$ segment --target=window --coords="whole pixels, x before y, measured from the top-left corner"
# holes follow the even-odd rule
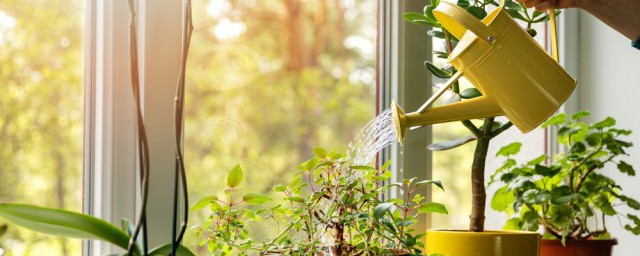
[[[0,92],[0,171],[0,202],[19,202],[78,211],[82,210],[83,119],[84,25],[84,7],[82,1],[51,1],[43,0],[25,1],[3,0],[0,4]],[[62,239],[41,235],[10,224],[7,233],[0,240],[0,255],[80,255],[81,243],[77,240]],[[0,226],[8,223],[0,218]]]
[[[287,184],[298,164],[312,156],[314,145],[346,152],[348,144],[357,134],[362,126],[376,114],[376,15],[377,1],[371,0],[299,1],[241,1],[214,0],[210,1],[194,1],[194,31],[188,65],[186,133],[185,138],[185,153],[191,201],[195,202],[203,196],[223,193],[225,176],[237,164],[242,164],[245,174],[242,191],[277,195],[271,190],[275,184]],[[206,248],[196,248],[199,239],[187,233],[185,243],[200,253],[206,252]],[[254,226],[254,235],[261,236],[274,232],[272,227]],[[191,224],[204,220],[204,211],[191,213]]]

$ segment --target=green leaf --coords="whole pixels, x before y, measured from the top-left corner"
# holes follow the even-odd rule
[[[607,118],[593,125],[592,124],[592,128],[601,129],[608,127],[614,126],[616,124],[616,120],[615,119],[611,117],[607,117]]]
[[[420,213],[435,213],[448,214],[448,212],[446,208],[443,204],[432,202],[425,202],[420,205],[419,210]]]
[[[65,210],[53,209],[30,205],[7,203],[0,203],[0,217],[1,217],[15,224],[19,225],[37,232],[62,237],[96,240],[103,240],[124,249],[128,247],[129,236],[115,226],[101,219],[91,216]]]
[[[260,194],[247,194],[243,196],[243,201],[247,202],[249,204],[254,205],[258,205],[266,203],[272,200],[268,196]]]
[[[586,146],[581,142],[576,142],[571,148],[569,153],[572,154],[581,154],[586,152]]]
[[[236,187],[242,182],[243,178],[243,172],[242,168],[238,163],[231,171],[227,176],[227,185],[232,188]]]
[[[561,113],[554,116],[549,119],[544,123],[541,126],[541,128],[545,128],[552,125],[560,125],[565,123],[567,118],[567,114],[563,113]]]
[[[637,201],[631,198],[621,195],[618,197],[624,202],[631,208],[635,210],[640,210],[640,203]]]
[[[129,237],[131,237],[135,231],[135,224],[125,218],[121,219],[121,227],[122,231],[126,233]],[[143,248],[142,235],[139,235],[136,240],[136,244],[138,247],[139,248]]]
[[[620,161],[617,166],[617,167],[620,171],[621,172],[629,175],[630,176],[635,176],[636,173],[633,167],[629,164],[624,161]]]
[[[515,201],[516,197],[513,191],[509,191],[507,186],[506,188],[506,186],[497,190],[494,195],[491,202],[491,208],[496,211],[503,212],[507,210],[509,206],[510,205]]]
[[[202,209],[208,205],[213,201],[215,201],[219,198],[215,195],[212,195],[204,197],[197,202],[190,210],[193,211],[201,210]]]
[[[593,202],[596,207],[601,210],[604,214],[609,216],[613,216],[617,213],[611,204],[611,203],[605,194],[600,194],[594,198]]]
[[[595,147],[601,144],[603,139],[602,140],[602,135],[599,133],[592,133],[585,137],[585,139],[589,146]]]
[[[579,194],[575,193],[572,192],[570,187],[565,185],[565,186],[556,187],[551,190],[551,203],[559,205],[564,205],[575,199],[579,198]]]
[[[274,187],[274,191],[278,192],[282,192],[286,191],[287,187],[283,185],[277,185]]]
[[[560,172],[560,169],[558,168],[550,168],[546,166],[541,165],[537,164],[539,165],[535,165],[534,172],[534,173],[545,177],[549,177],[554,176]]]
[[[359,170],[368,171],[372,171],[376,170],[376,169],[370,166],[362,165],[354,165],[350,167],[353,170]]]
[[[422,25],[437,27],[439,28],[442,27],[436,20],[419,13],[411,12],[407,12],[409,13],[404,13],[403,16],[404,20],[408,21],[415,24]]]
[[[460,138],[452,141],[433,143],[426,148],[432,151],[442,151],[452,149],[463,145],[476,140],[476,136],[466,136],[468,137]]]
[[[414,186],[417,187],[424,185],[431,184],[435,185],[440,188],[440,189],[444,191],[444,188],[441,182],[442,181],[432,180],[421,180],[423,181],[416,182]]]
[[[527,163],[528,166],[533,166],[538,165],[545,161],[547,159],[547,155],[542,155],[528,162]]]
[[[548,212],[549,220],[553,225],[562,226],[568,225],[571,221],[571,217],[572,211],[568,206],[564,205],[551,205]]]
[[[427,30],[427,35],[429,35],[429,36],[443,39],[445,38],[445,34],[441,31],[433,30],[429,30],[428,32]],[[448,58],[448,53],[436,51],[432,52],[437,55],[446,55]],[[438,57],[443,58],[443,57],[438,56]],[[445,56],[444,58],[446,58]]]
[[[582,111],[577,112],[573,114],[572,114],[570,118],[576,121],[588,116],[591,114],[589,111],[584,110]]]
[[[430,62],[426,60],[425,65],[429,70],[433,74],[437,77],[446,79],[452,77],[452,75],[451,73],[441,69],[436,66]]]
[[[149,251],[149,256],[166,256],[171,254],[171,243],[170,243],[155,248]],[[176,251],[176,256],[196,256],[193,252],[184,246],[183,245],[179,245],[178,249]]]
[[[507,221],[503,227],[502,229],[505,230],[521,230],[523,222],[520,218],[512,218],[508,220]]]
[[[463,99],[469,99],[478,97],[482,96],[482,93],[478,90],[475,88],[468,88],[464,90],[460,93],[460,94]]]
[[[470,13],[478,19],[482,20],[483,19],[487,16],[487,13],[483,8],[475,6],[471,6],[466,8],[466,11]]]
[[[306,202],[304,198],[300,197],[288,197],[285,199],[293,202],[302,203],[304,204]]]
[[[328,153],[327,150],[321,147],[314,147],[313,152],[315,156],[320,158],[324,158],[326,157]]]
[[[382,203],[378,205],[374,208],[373,216],[375,219],[379,219],[383,217],[390,208],[395,205],[394,203],[390,203],[386,202],[388,203]]]
[[[497,153],[496,156],[504,156],[508,157],[508,156],[517,154],[520,150],[522,145],[520,142],[515,142],[501,148]]]
[[[522,216],[523,224],[522,222],[521,230],[528,231],[537,231],[539,227],[540,224],[538,219],[538,215],[536,212],[532,211],[526,211]]]
[[[517,10],[513,9],[506,9],[505,11],[512,17],[515,19],[522,20],[520,21],[528,22],[528,19],[522,15],[522,13]]]

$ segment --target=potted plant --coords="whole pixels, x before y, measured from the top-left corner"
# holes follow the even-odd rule
[[[457,255],[494,255],[498,253],[514,255],[537,255],[538,247],[538,237],[535,233],[517,232],[488,232],[484,230],[486,196],[485,183],[485,164],[488,151],[491,140],[513,126],[511,122],[503,123],[497,122],[494,117],[482,118],[479,123],[466,120],[460,122],[471,132],[470,136],[451,141],[432,144],[428,148],[435,151],[452,149],[476,140],[476,145],[471,168],[472,198],[472,209],[468,231],[434,230],[427,231],[427,252]],[[444,44],[441,51],[434,51],[434,56],[439,59],[446,60],[458,42],[456,38],[436,20],[433,10],[440,4],[440,0],[431,0],[421,13],[410,12],[404,14],[404,19],[415,24],[423,25],[434,28],[426,33],[432,37],[444,40]],[[537,34],[531,24],[549,21],[549,15],[538,11],[529,12],[523,5],[509,0],[505,4],[505,11],[513,18],[526,23],[526,32],[534,38]],[[488,15],[485,8],[501,5],[497,1],[475,0],[458,0],[456,4],[479,19],[484,19]],[[476,88],[461,89],[461,85],[456,81],[452,86],[450,92],[452,96],[444,104],[472,99],[483,95]],[[438,65],[428,61],[424,64],[433,76],[444,79],[450,79],[457,71],[452,65]],[[495,243],[499,238],[502,242],[503,248],[495,248]]]
[[[432,202],[425,202],[425,196],[415,192],[417,187],[432,184],[442,189],[439,181],[407,179],[401,183],[387,184],[383,182],[392,176],[387,164],[378,169],[367,166],[352,165],[347,162],[345,155],[319,148],[314,148],[314,157],[300,165],[290,184],[274,186],[274,190],[282,195],[282,202],[268,207],[255,207],[250,205],[263,205],[272,201],[268,196],[257,194],[239,194],[239,186],[243,177],[243,170],[238,164],[227,176],[227,188],[222,196],[214,195],[204,197],[191,210],[201,210],[206,207],[211,212],[202,223],[191,229],[201,238],[200,245],[207,246],[209,251],[217,255],[229,255],[235,253],[244,255],[422,255],[424,232],[414,230],[413,226],[417,215],[431,213],[448,213],[444,205]],[[251,236],[250,227],[253,222],[268,222],[277,230],[274,236],[259,241]],[[401,197],[383,201],[380,196],[390,189],[399,189]]]
[[[612,179],[606,176],[614,169],[612,165],[616,166],[618,171],[631,176],[636,175],[633,167],[621,159],[633,144],[623,139],[632,131],[615,128],[615,119],[609,117],[592,125],[579,121],[590,114],[586,110],[569,116],[565,114],[558,114],[547,121],[542,127],[554,126],[557,130],[557,141],[569,150],[557,155],[550,161],[545,154],[520,165],[511,157],[518,153],[521,143],[513,143],[502,148],[497,154],[506,157],[504,165],[497,170],[494,176],[504,184],[494,196],[491,205],[493,209],[507,213],[511,217],[505,224],[504,229],[536,231],[543,226],[544,238],[541,242],[541,256],[584,256],[595,255],[602,256],[611,255],[611,248],[618,242],[608,234],[606,216],[616,216],[629,222],[624,227],[635,235],[640,235],[640,219],[633,213],[623,214],[618,210],[620,206],[627,206],[634,210],[640,210],[640,203],[622,193],[623,189]]]

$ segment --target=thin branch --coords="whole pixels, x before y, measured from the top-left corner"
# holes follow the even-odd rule
[[[492,132],[490,136],[493,138],[499,135],[513,126],[513,124],[512,122],[508,122],[496,130]]]
[[[473,133],[476,138],[479,138],[482,134],[482,132],[469,120],[464,120],[460,122],[469,130],[469,131]]]

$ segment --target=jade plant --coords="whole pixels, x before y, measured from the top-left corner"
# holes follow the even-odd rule
[[[513,158],[520,150],[521,143],[513,143],[502,148],[497,154],[506,158],[503,166],[494,173],[495,180],[505,183],[494,196],[491,205],[494,210],[508,213],[511,217],[505,225],[505,229],[536,231],[542,226],[546,238],[559,239],[596,239],[609,237],[606,220],[607,216],[617,217],[621,222],[626,220],[625,228],[636,235],[640,235],[640,220],[635,213],[624,213],[620,210],[621,206],[627,206],[633,210],[640,210],[640,203],[622,193],[622,189],[609,175],[616,169],[621,173],[631,176],[636,174],[634,168],[622,159],[632,144],[625,139],[632,131],[615,128],[616,120],[610,117],[594,124],[588,124],[579,120],[589,115],[589,112],[583,111],[569,116],[563,113],[550,118],[542,127],[554,126],[557,130],[557,142],[567,147],[567,152],[560,153],[549,161],[546,154],[519,165]]]
[[[408,179],[400,183],[384,184],[391,176],[387,163],[378,169],[367,166],[352,165],[347,162],[345,155],[320,148],[314,148],[314,157],[301,164],[288,185],[276,185],[273,190],[282,196],[282,202],[275,203],[265,195],[240,193],[240,184],[243,176],[241,167],[237,166],[227,175],[227,188],[222,196],[215,195],[204,197],[191,210],[199,210],[206,208],[211,212],[202,223],[191,228],[201,239],[200,244],[216,255],[370,255],[422,255],[422,240],[425,234],[413,228],[417,215],[431,213],[448,213],[444,205],[425,201],[425,196],[416,192],[418,187],[432,184],[442,189],[441,183],[437,181]],[[253,238],[249,228],[253,222],[266,222],[278,230],[273,236],[259,241]],[[398,189],[401,196],[383,201],[381,196],[391,189]],[[258,207],[250,205],[263,205]]]
[[[471,169],[472,191],[472,211],[470,215],[470,221],[469,230],[477,232],[484,231],[486,194],[485,185],[485,164],[488,151],[491,140],[513,126],[511,122],[501,123],[496,121],[494,117],[481,119],[479,123],[474,123],[470,120],[460,121],[469,131],[472,135],[451,141],[432,144],[428,148],[433,151],[448,150],[476,140],[476,145]],[[430,4],[425,7],[422,13],[410,12],[403,15],[404,19],[410,22],[433,28],[426,33],[432,37],[444,40],[443,50],[433,52],[435,58],[446,60],[458,41],[455,37],[436,20],[433,11],[439,4],[441,0],[430,0]],[[512,18],[523,22],[526,26],[526,30],[531,36],[535,37],[537,33],[532,27],[533,24],[549,21],[549,15],[538,11],[530,11],[521,3],[509,0],[505,2],[505,9]],[[457,5],[463,8],[477,18],[482,19],[487,16],[486,8],[500,6],[499,1],[491,0],[458,0]],[[482,96],[481,92],[474,88],[469,88],[462,90],[459,83],[455,82],[451,89],[451,98],[445,102],[450,103]],[[450,79],[457,71],[452,65],[439,66],[427,60],[425,66],[433,76],[443,79]]]

